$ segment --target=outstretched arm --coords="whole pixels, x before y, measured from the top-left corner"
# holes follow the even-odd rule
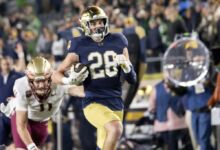
[[[68,81],[66,77],[64,77],[64,72],[71,67],[71,65],[79,61],[79,59],[78,55],[77,55],[74,53],[68,53],[66,57],[63,62],[59,65],[58,69],[53,73],[52,78],[52,79],[54,83],[63,84],[67,84],[66,82]]]
[[[79,86],[71,85],[73,86],[69,86],[68,90],[68,94],[70,94],[72,96],[81,97],[85,97],[84,88],[83,86]]]
[[[20,87],[20,81],[19,83],[17,79],[15,82],[15,84],[13,90],[14,91],[15,99],[10,101],[8,104],[14,104],[15,108],[15,112],[16,116],[14,116],[16,120],[14,121],[13,122],[12,126],[15,127],[19,136],[23,142],[27,147],[28,150],[38,150],[37,146],[35,144],[32,139],[27,127],[28,127],[28,102],[26,94],[27,91],[24,89]]]
[[[35,145],[27,128],[28,121],[27,112],[28,111],[16,111],[16,125],[18,133],[20,137],[24,143],[27,147],[28,150],[38,150],[37,146]]]

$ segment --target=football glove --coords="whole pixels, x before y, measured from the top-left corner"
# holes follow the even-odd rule
[[[66,78],[65,76],[62,80],[64,84],[66,84],[73,85],[71,84],[79,85],[81,83],[88,77],[89,73],[86,66],[83,65],[79,63],[75,64],[77,65],[72,65],[71,69],[70,67],[69,77]]]
[[[124,56],[126,55],[120,54],[118,55],[116,55],[115,59],[117,64],[120,66],[125,73],[129,73],[131,70],[132,65],[130,61]]]
[[[4,113],[6,116],[10,118],[10,117],[13,113],[15,110],[15,101],[14,103],[13,99],[12,99],[8,100],[8,102],[6,106],[4,103],[2,103],[0,105],[0,112]]]

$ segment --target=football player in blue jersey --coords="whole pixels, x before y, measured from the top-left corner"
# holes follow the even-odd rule
[[[53,77],[58,83],[69,84],[83,82],[86,96],[83,100],[83,111],[87,120],[97,128],[97,149],[106,150],[112,150],[116,149],[117,143],[121,136],[123,128],[122,126],[123,110],[123,102],[121,96],[122,92],[121,87],[121,78],[125,79],[130,83],[136,83],[136,74],[130,62],[127,48],[128,44],[127,39],[120,33],[109,33],[109,29],[108,18],[103,10],[96,6],[90,6],[81,13],[80,22],[86,36],[77,37],[72,39],[66,58],[64,60],[53,75]],[[67,77],[63,76],[66,69],[76,62],[80,62],[86,66],[89,72],[88,78],[83,67],[81,73],[74,73],[74,69],[72,69],[74,75]]]

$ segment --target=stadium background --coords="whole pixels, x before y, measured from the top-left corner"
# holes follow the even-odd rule
[[[136,34],[144,40],[145,49],[143,57],[147,59],[140,62],[146,64],[147,68],[144,72],[144,76],[140,78],[140,86],[135,96],[129,104],[128,113],[125,118],[127,135],[131,133],[135,123],[143,116],[148,106],[147,99],[153,86],[162,78],[161,61],[164,53],[169,44],[173,41],[175,34],[190,32],[194,31],[198,33],[200,38],[210,50],[216,53],[219,48],[220,38],[220,8],[218,0],[126,0],[34,0],[0,0],[0,58],[9,57],[13,60],[12,67],[19,72],[24,72],[25,66],[30,59],[35,56],[40,55],[45,57],[51,61],[55,68],[65,56],[68,40],[73,36],[80,34],[74,28],[80,26],[79,21],[79,14],[86,6],[95,5],[102,7],[106,12],[109,18],[111,32],[119,32],[128,27],[141,27],[141,37],[138,31]],[[46,149],[51,149],[55,144],[55,149],[70,149],[65,147],[71,147],[74,149],[86,149],[84,146],[94,143],[95,139],[91,136],[87,137],[87,135],[94,135],[93,127],[83,124],[87,124],[82,116],[80,108],[80,100],[70,101],[76,98],[67,96],[62,111],[62,126],[56,124],[57,119],[54,119],[49,129],[51,133],[51,137],[48,141]],[[56,131],[57,128],[60,132],[62,127],[62,137],[60,137],[64,147],[56,147],[57,139],[60,135]],[[135,49],[133,55],[140,50]],[[136,48],[141,46],[137,44]],[[90,149],[92,150],[91,144]]]

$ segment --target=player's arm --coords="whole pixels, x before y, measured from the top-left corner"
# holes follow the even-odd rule
[[[54,83],[65,84],[69,84],[67,83],[68,81],[67,77],[64,76],[64,72],[71,67],[72,64],[78,62],[79,60],[78,54],[77,56],[75,53],[68,53],[64,60],[63,61],[59,66],[57,70],[53,73],[52,78],[52,79]]]
[[[34,143],[31,137],[31,136],[28,131],[27,126],[28,122],[27,111],[16,111],[16,125],[18,133],[20,137],[24,143],[27,147],[28,150],[38,150],[38,149]]]
[[[26,95],[26,90],[20,87],[20,85],[21,83],[16,80],[14,85],[13,90],[15,98],[15,105],[16,117],[15,126],[19,135],[21,139],[27,147],[28,150],[38,150],[38,149],[34,143],[29,132],[27,128],[28,120],[28,103]]]
[[[128,49],[125,47],[123,50],[123,54],[121,55],[116,56],[118,57],[117,60],[118,63],[121,67],[124,73],[125,77],[126,80],[131,84],[135,83],[137,79],[136,72],[135,74],[134,68],[131,63],[129,57]]]
[[[67,94],[71,95],[72,96],[81,97],[85,97],[84,88],[83,86],[78,86],[72,85],[70,86],[69,86],[67,90]]]

